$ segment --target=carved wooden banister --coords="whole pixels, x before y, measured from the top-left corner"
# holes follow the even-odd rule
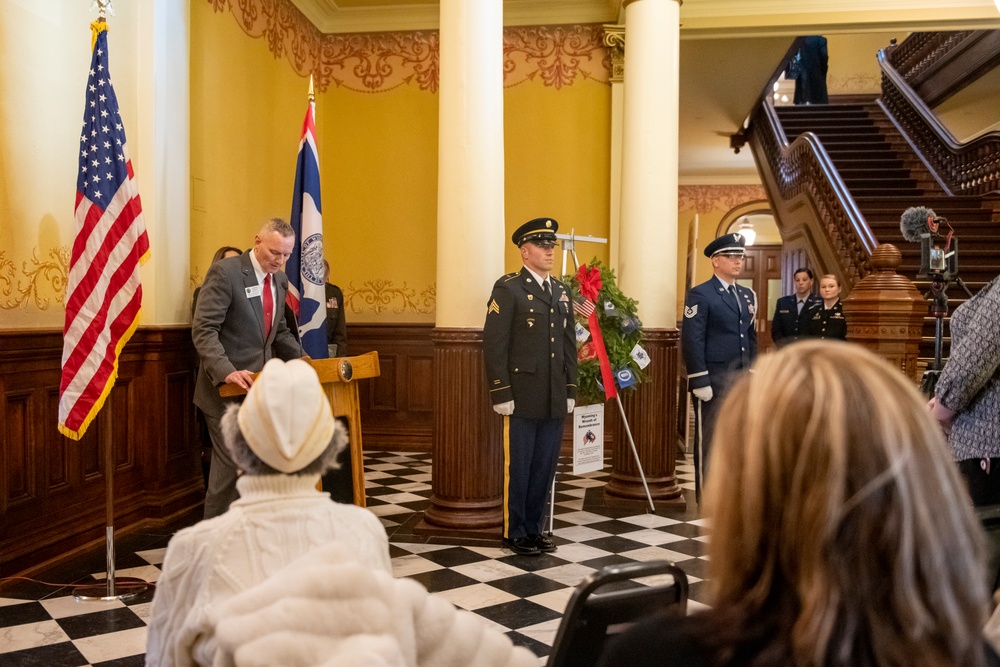
[[[770,172],[772,178],[765,178],[773,201],[779,207],[789,207],[794,200],[804,198],[812,208],[824,233],[816,240],[824,239],[831,243],[845,283],[849,286],[872,271],[870,257],[878,245],[867,223],[841,179],[828,154],[815,134],[806,131],[789,145],[771,100],[764,100],[753,112],[748,132],[753,149],[762,169]]]
[[[912,87],[922,75],[960,46],[966,39],[981,31],[947,31],[912,33],[901,43],[887,48],[886,53],[891,64]]]
[[[1000,190],[1000,132],[990,132],[963,144],[957,141],[907,83],[889,61],[886,51],[882,50],[877,54],[882,73],[882,94],[879,103],[917,152],[923,156],[950,194],[980,195]]]
[[[930,107],[935,107],[979,78],[1000,65],[1000,30],[966,30],[960,31],[921,33],[912,33],[898,46],[894,42],[886,49],[887,59],[911,89]]]

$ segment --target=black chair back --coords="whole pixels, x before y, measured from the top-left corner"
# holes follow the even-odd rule
[[[994,592],[1000,587],[1000,505],[989,505],[975,508],[983,527],[986,538],[988,559],[987,582]]]
[[[546,667],[591,667],[595,665],[608,639],[635,622],[662,612],[671,605],[680,605],[674,611],[685,614],[688,595],[688,584],[686,574],[679,567],[668,561],[651,561],[608,566],[589,575],[577,587],[569,601],[553,645]],[[634,579],[664,574],[672,575],[672,581],[648,586],[640,584],[625,589],[620,583]]]

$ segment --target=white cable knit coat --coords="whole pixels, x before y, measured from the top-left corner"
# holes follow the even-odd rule
[[[183,667],[212,664],[213,650],[205,646],[214,631],[213,610],[231,597],[263,581],[295,559],[324,544],[337,543],[345,546],[347,556],[365,570],[378,569],[385,576],[392,576],[386,532],[374,514],[362,508],[333,502],[327,494],[315,490],[319,476],[273,476],[245,476],[238,479],[237,486],[241,496],[225,514],[202,522],[178,532],[169,543],[152,605],[147,641],[146,666]]]
[[[206,645],[214,654],[213,667],[472,667],[525,667],[537,665],[539,659],[524,647],[514,647],[508,638],[472,613],[456,609],[450,602],[428,593],[422,585],[410,579],[395,579],[381,570],[373,570],[357,562],[343,544],[332,543],[316,549],[273,575],[266,581],[211,609],[214,633]]]

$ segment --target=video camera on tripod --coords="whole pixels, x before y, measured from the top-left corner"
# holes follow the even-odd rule
[[[916,278],[931,278],[930,292],[924,296],[932,303],[930,314],[935,318],[935,359],[929,363],[921,381],[921,390],[928,396],[933,395],[934,386],[943,367],[942,360],[943,322],[948,313],[947,287],[951,280],[955,280],[971,298],[969,290],[958,274],[958,240],[946,218],[938,217],[933,210],[925,207],[912,207],[905,210],[900,219],[900,230],[905,240],[921,243],[921,264]]]
[[[958,275],[958,240],[946,218],[937,216],[933,210],[925,207],[911,207],[902,214],[900,222],[900,230],[905,240],[921,243],[921,263],[917,278],[929,277],[935,280],[943,280],[947,282]],[[943,226],[947,231],[942,230]]]

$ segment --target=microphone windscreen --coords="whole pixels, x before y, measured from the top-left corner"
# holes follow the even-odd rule
[[[937,217],[934,211],[925,207],[910,207],[903,212],[900,221],[900,230],[905,240],[911,242],[919,242],[921,234],[929,233],[928,224],[928,219]]]

